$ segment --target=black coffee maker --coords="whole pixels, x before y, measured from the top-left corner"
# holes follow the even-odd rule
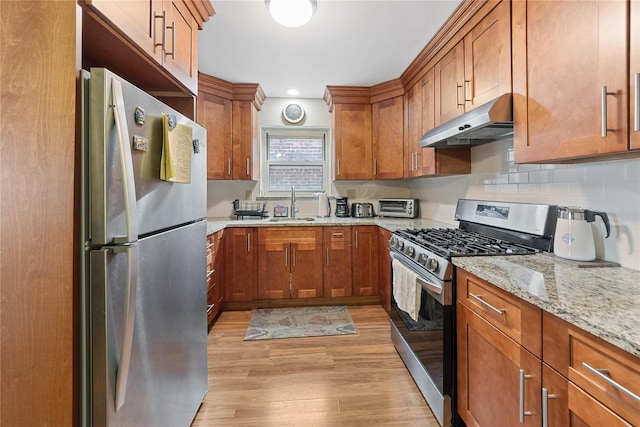
[[[337,197],[335,198],[336,202],[335,215],[337,217],[350,217],[348,202],[347,203],[348,198],[346,197]]]

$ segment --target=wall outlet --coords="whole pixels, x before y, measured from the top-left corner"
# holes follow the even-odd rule
[[[252,198],[252,191],[250,190],[246,190],[245,193],[245,200],[251,200]]]
[[[346,194],[347,192],[347,198],[354,199],[356,196],[356,190],[354,189],[347,189]]]

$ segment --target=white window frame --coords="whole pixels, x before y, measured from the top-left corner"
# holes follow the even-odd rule
[[[330,184],[330,150],[329,129],[325,128],[312,128],[308,127],[302,128],[280,127],[264,127],[262,130],[261,146],[260,179],[261,184],[260,191],[262,197],[282,198],[286,198],[290,197],[290,190],[273,191],[269,189],[269,169],[272,164],[276,164],[280,165],[284,164],[306,166],[322,166],[323,172],[323,189],[319,191],[329,194]],[[268,158],[268,141],[269,135],[289,138],[320,137],[324,138],[323,151],[323,162],[270,162]],[[296,197],[312,197],[317,191],[301,191],[296,190]]]

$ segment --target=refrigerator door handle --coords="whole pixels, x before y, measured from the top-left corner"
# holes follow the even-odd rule
[[[126,246],[114,247],[115,252],[126,252],[127,256],[127,280],[124,317],[124,331],[123,342],[120,348],[120,361],[116,378],[115,403],[116,412],[124,405],[132,351],[134,329],[136,310],[136,302],[138,271],[138,248],[136,244]]]
[[[123,174],[122,180],[123,192],[125,199],[126,225],[126,237],[114,237],[114,243],[119,244],[137,241],[138,237],[138,223],[133,164],[130,145],[130,141],[127,124],[121,82],[116,79],[112,79],[112,99],[114,107],[114,116],[118,137],[120,153],[120,158]]]

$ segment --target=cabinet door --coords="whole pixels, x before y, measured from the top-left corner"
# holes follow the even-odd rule
[[[464,93],[465,111],[468,111],[501,95],[512,91],[511,60],[510,1],[502,1],[477,25],[464,37]]]
[[[241,301],[251,301],[256,298],[257,280],[257,266],[256,245],[257,241],[256,230],[252,228],[228,228],[225,232],[225,258],[226,262],[225,269],[225,300],[234,302]]]
[[[199,92],[197,102],[197,122],[207,128],[207,179],[231,179],[232,131],[232,101],[224,98],[203,92]]]
[[[323,282],[322,275],[323,271],[322,254],[322,241],[304,243],[291,243],[291,286],[292,298],[314,298],[323,296]]]
[[[419,141],[424,133],[422,131],[422,112],[423,104],[422,100],[423,94],[420,87],[420,83],[417,83],[405,93],[405,107],[406,105],[405,117],[405,176],[410,177],[419,176],[420,172],[418,167],[419,147]]]
[[[632,98],[629,105],[630,111],[630,149],[635,150],[640,149],[640,2],[636,1],[630,1],[630,8],[630,93]]]
[[[628,128],[628,65],[627,60],[628,2],[622,1],[512,1],[513,17],[513,36],[514,153],[516,162],[539,162],[582,157],[623,151],[627,150]]]
[[[390,297],[391,293],[391,262],[389,248],[389,240],[391,237],[391,232],[385,229],[379,227],[378,231],[379,241],[379,283],[378,288],[382,306],[390,315],[391,305],[391,301]]]
[[[378,295],[378,239],[377,226],[353,226],[352,231],[353,259],[353,296],[367,296]]]
[[[371,104],[335,104],[333,113],[335,146],[335,180],[363,179],[373,179],[371,128]]]
[[[420,138],[428,131],[435,127],[435,87],[434,70],[430,69],[420,82],[421,100],[421,127],[418,133],[420,134],[416,143],[415,151],[417,156],[416,161],[416,169],[413,176],[427,176],[436,174],[436,163],[435,158],[437,149],[433,148],[420,148],[419,143]]]
[[[163,5],[162,0],[142,0],[138,1],[116,0],[84,0],[84,2],[108,20],[132,41],[159,64],[163,63],[162,38],[162,27]]]
[[[372,132],[373,154],[373,179],[398,179],[403,178],[403,102],[402,95],[387,100],[374,103],[372,109]]]
[[[435,122],[436,126],[454,118],[464,113],[464,95],[463,91],[464,81],[464,50],[463,41],[461,41],[434,66],[435,80]]]
[[[257,149],[259,140],[258,129],[258,113],[256,108],[250,101],[232,101],[233,118],[232,129],[232,178],[240,180],[248,180],[257,178],[257,174],[253,172],[258,170],[257,160],[257,157],[254,158],[254,149]]]
[[[259,245],[258,254],[259,260],[258,299],[278,299],[291,298],[291,278],[290,271],[292,259],[292,255],[291,244],[280,242],[269,242]]]
[[[196,22],[183,0],[165,0],[164,7],[167,14],[167,18],[165,32],[165,38],[164,67],[193,93],[197,93],[198,51],[198,27]]]
[[[541,426],[540,410],[541,406],[541,361],[464,305],[457,302],[458,386],[458,412],[467,426]],[[524,399],[524,423],[520,423],[521,409],[519,404],[521,395]]]
[[[351,227],[324,227],[324,237],[323,288],[325,297],[339,297],[352,296],[352,258]]]

